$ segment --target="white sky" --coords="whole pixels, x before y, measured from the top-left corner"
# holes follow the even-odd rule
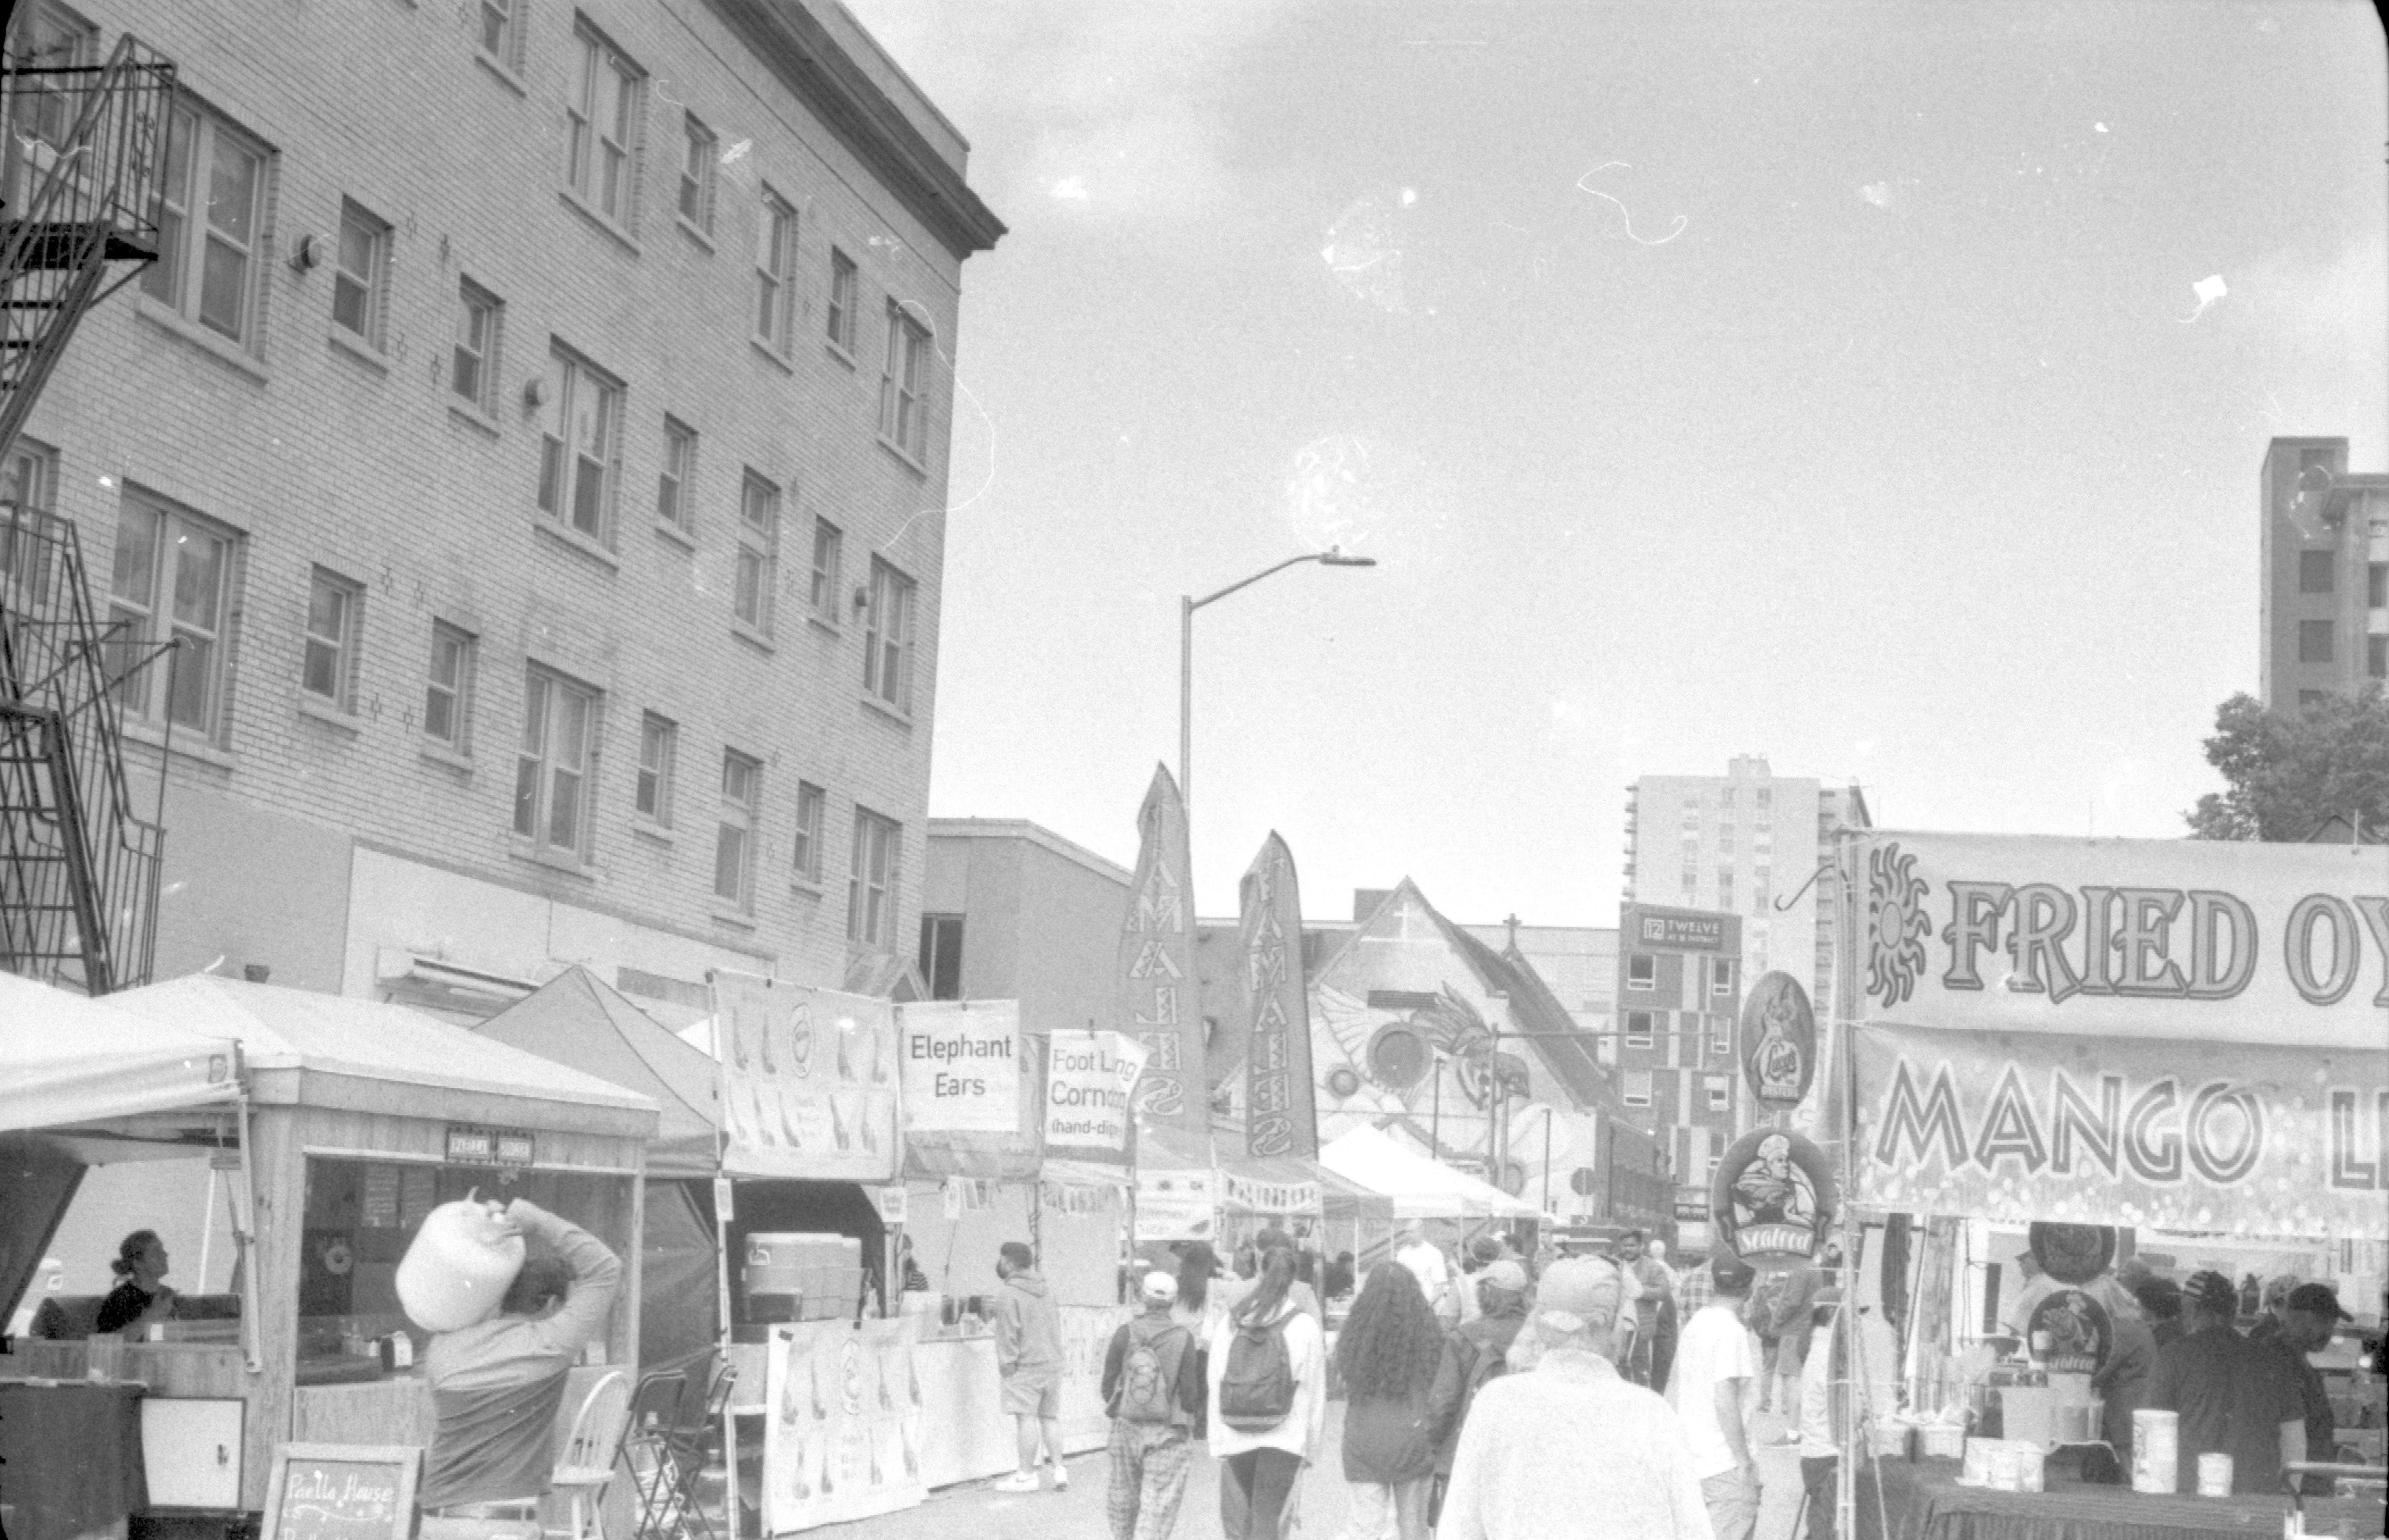
[[[1720,774],[1731,753],[1765,752],[1777,773],[1862,781],[1880,821],[1907,827],[2167,836],[2213,777],[2198,747],[2223,696],[2257,686],[2257,469],[2270,435],[2347,436],[2355,470],[2389,470],[2383,37],[2365,4],[1639,5],[848,0],[973,144],[972,180],[1012,233],[965,270],[931,810],[1033,821],[1126,863],[1153,764],[1177,761],[1178,602],[1333,539],[1381,558],[1373,572],[1295,567],[1197,616],[1193,814],[1199,907],[1220,914],[1269,828],[1289,840],[1315,916],[1409,873],[1454,918],[1611,925],[1622,881],[1624,786],[1638,774]]]

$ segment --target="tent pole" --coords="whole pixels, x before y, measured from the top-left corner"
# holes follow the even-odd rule
[[[262,1368],[258,1332],[262,1305],[253,1250],[256,1201],[252,1154],[254,1139],[245,1056],[237,1041],[233,1048],[241,1177],[238,1203],[231,1226],[236,1255],[236,1268],[242,1280],[241,1339],[246,1371],[250,1375],[262,1375]]]

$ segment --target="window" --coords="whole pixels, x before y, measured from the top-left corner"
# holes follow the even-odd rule
[[[110,619],[122,624],[126,646],[115,663],[123,707],[131,715],[197,730],[210,741],[221,741],[224,723],[225,667],[237,537],[197,515],[128,497],[121,515],[112,566]],[[179,641],[177,652],[157,667],[126,673],[122,669],[145,649]]]
[[[910,667],[915,584],[875,556],[873,560],[866,617],[865,653],[865,688],[872,695],[901,713],[911,710]]]
[[[12,599],[0,592],[0,611],[29,615],[47,604],[48,543],[41,537],[47,522],[44,515],[54,513],[57,473],[57,452],[20,437],[11,451],[0,480],[0,589],[18,589],[19,596]]]
[[[1627,1012],[1627,1044],[1630,1047],[1647,1049],[1654,1047],[1654,1016],[1653,1012],[1643,1011]]]
[[[476,643],[469,632],[436,620],[432,627],[430,655],[426,685],[424,735],[463,756],[470,751],[469,720]]]
[[[901,831],[897,824],[858,807],[856,811],[849,895],[848,940],[874,948],[886,947],[891,939]]]
[[[1717,868],[1718,885],[1718,909],[1730,910],[1733,908],[1734,871],[1729,864]]]
[[[2389,563],[2372,562],[2367,566],[2367,605],[2371,608],[2389,608]]]
[[[705,124],[691,113],[684,116],[684,154],[678,196],[678,211],[692,226],[710,235],[712,229],[718,141]]]
[[[1649,1108],[1653,1103],[1653,1072],[1648,1070],[1627,1070],[1623,1075],[1621,1101],[1629,1107]]]
[[[585,813],[600,695],[594,690],[534,667],[528,671],[523,737],[519,749],[513,832],[530,840],[537,851],[561,856],[576,862],[582,859],[586,834]]]
[[[1734,825],[1728,823],[1720,826],[1718,832],[1718,851],[1723,854],[1731,854],[1735,847],[1736,830]]]
[[[575,31],[579,58],[576,85],[567,107],[567,185],[594,212],[627,232],[633,226],[634,158],[639,148],[641,70],[624,56],[584,25]]]
[[[607,542],[610,530],[610,472],[616,453],[622,387],[558,344],[553,350],[548,388],[554,398],[554,409],[544,439],[538,507],[593,539]]]
[[[923,915],[921,920],[918,965],[922,976],[928,987],[929,999],[937,1000],[958,1000],[962,999],[961,964],[965,918],[960,915]]]
[[[2334,592],[2334,575],[2336,553],[2329,550],[2311,550],[2298,552],[2298,581],[2300,593],[2327,594]]]
[[[256,325],[258,254],[264,248],[262,212],[267,179],[267,153],[243,133],[186,101],[173,108],[171,139],[159,189],[160,256],[141,276],[144,292],[173,312],[253,350],[259,331]]]
[[[2333,660],[2333,621],[2326,620],[2301,620],[2298,625],[2298,661],[2302,663],[2327,663]]]
[[[678,729],[673,721],[649,711],[642,716],[640,750],[634,797],[635,811],[658,827],[669,828],[671,823]]]
[[[47,72],[86,68],[97,62],[98,32],[92,24],[51,3],[20,6],[17,38],[8,67],[15,77],[13,125],[19,142],[28,149],[36,144],[53,150],[64,148],[85,95],[75,87],[72,77],[51,77]],[[23,172],[32,174],[47,163],[28,155]],[[24,208],[19,191],[10,193],[9,203]]]
[[[1711,1018],[1712,1034],[1710,1037],[1711,1053],[1721,1060],[1730,1054],[1731,1049],[1730,1037],[1731,1017],[1718,1016]]]
[[[855,263],[841,251],[833,248],[831,255],[831,278],[826,317],[826,339],[840,350],[850,354],[853,350],[858,275]]]
[[[749,869],[760,771],[760,762],[734,751],[724,751],[722,777],[722,808],[716,851],[714,896],[743,910],[749,906]]]
[[[1696,866],[1687,864],[1682,868],[1680,875],[1680,890],[1685,900],[1688,904],[1696,894],[1698,885],[1698,871]]]
[[[1726,958],[1712,958],[1711,962],[1711,991],[1714,996],[1721,997],[1730,996],[1734,990],[1734,965],[1732,960]]]
[[[1771,808],[1771,786],[1759,786],[1755,789],[1755,807],[1761,808]]]
[[[838,623],[838,597],[842,548],[842,532],[837,525],[816,515],[813,532],[810,603],[815,616],[834,626]]]
[[[758,222],[754,261],[756,272],[757,299],[754,334],[756,340],[774,353],[786,353],[789,341],[790,265],[795,247],[796,211],[766,187],[763,193]]]
[[[361,586],[318,566],[313,570],[302,662],[302,690],[343,711],[353,710],[353,681],[362,603]]]
[[[1707,1109],[1712,1112],[1724,1112],[1730,1110],[1730,1086],[1726,1077],[1711,1075],[1704,1077]]]
[[[1655,958],[1647,954],[1629,954],[1627,987],[1630,989],[1648,990],[1655,987]]]
[[[377,351],[382,348],[390,226],[344,197],[333,285],[333,321],[337,325]]]
[[[687,533],[693,533],[692,486],[696,465],[697,436],[695,430],[669,416],[664,419],[664,453],[658,481],[656,515],[658,521]]]
[[[1755,867],[1753,877],[1753,915],[1763,917],[1769,912],[1769,903],[1771,871],[1767,866]]]
[[[780,489],[749,471],[744,482],[734,590],[734,609],[737,619],[768,635],[771,627],[780,505]]]
[[[888,338],[881,389],[879,432],[884,439],[915,461],[926,460],[926,392],[928,375],[928,333],[897,303],[890,300],[888,311]]]
[[[455,339],[453,350],[451,382],[453,391],[469,407],[486,417],[494,417],[502,308],[495,298],[468,280],[460,280]]]
[[[821,860],[826,795],[824,789],[808,783],[799,783],[794,844],[793,871],[798,881],[817,886],[822,878]]]
[[[518,72],[521,59],[521,9],[524,0],[479,0],[479,47],[484,54],[509,72]]]
[[[2367,676],[2372,679],[2389,679],[2389,636],[2375,634],[2367,637]]]

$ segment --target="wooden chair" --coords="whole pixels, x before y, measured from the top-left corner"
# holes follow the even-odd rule
[[[605,1540],[601,1507],[630,1429],[631,1390],[626,1375],[618,1369],[602,1377],[592,1386],[576,1415],[552,1478],[553,1491],[569,1501],[569,1540]]]

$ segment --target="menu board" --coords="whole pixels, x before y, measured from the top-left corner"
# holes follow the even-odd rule
[[[390,1165],[371,1165],[364,1167],[362,1196],[362,1224],[366,1228],[399,1228],[401,1215],[401,1167]]]
[[[262,1540],[407,1540],[414,1522],[414,1502],[421,1450],[414,1446],[281,1444],[275,1446],[265,1499]]]
[[[775,1535],[833,1522],[846,1522],[915,1507],[926,1500],[920,1462],[924,1399],[913,1353],[921,1317],[773,1325],[767,1364],[762,1516],[765,1534]]]
[[[402,1228],[412,1231],[419,1228],[436,1204],[436,1170],[428,1166],[400,1167],[400,1224]]]

